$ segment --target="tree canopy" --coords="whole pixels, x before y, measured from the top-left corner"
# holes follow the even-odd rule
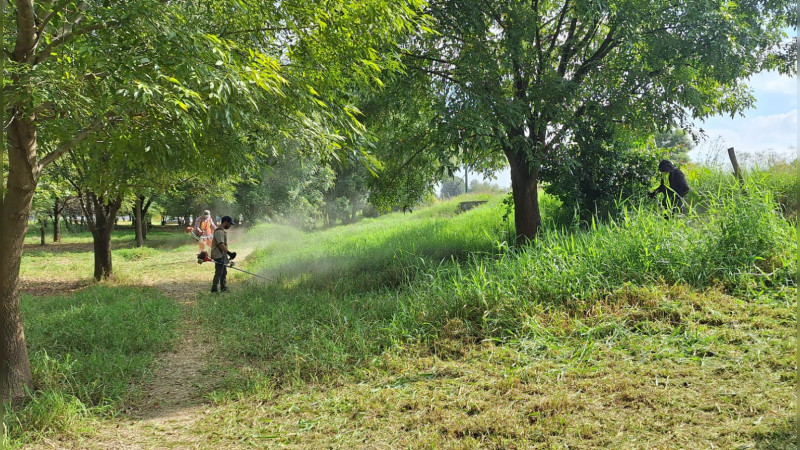
[[[433,0],[428,7],[436,32],[415,42],[408,51],[410,65],[445,84],[441,92],[449,106],[451,126],[466,129],[473,149],[479,150],[465,155],[476,167],[485,162],[487,154],[504,155],[510,165],[515,209],[516,232],[522,241],[533,238],[541,222],[536,188],[542,179],[541,166],[562,164],[561,158],[578,150],[574,125],[587,117],[602,117],[604,122],[630,127],[642,133],[678,126],[691,119],[722,112],[734,114],[753,104],[746,83],[749,74],[768,69],[792,71],[796,56],[792,44],[786,41],[786,27],[794,27],[795,3],[787,1],[690,2],[626,0],[603,2],[575,0],[518,2]]]

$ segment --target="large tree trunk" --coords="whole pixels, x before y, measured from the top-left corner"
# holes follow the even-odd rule
[[[509,159],[512,191],[514,201],[516,238],[518,245],[534,239],[541,224],[541,217],[538,200],[538,168],[532,169],[524,156],[518,153],[507,152],[505,156]]]
[[[113,273],[111,246],[110,242],[115,223],[116,216],[122,204],[122,200],[119,196],[113,200],[109,201],[93,193],[86,193],[86,199],[83,203],[84,211],[87,217],[90,230],[93,236],[94,257],[95,261],[94,272],[94,279],[97,281],[111,277]]]
[[[92,231],[93,239],[94,261],[94,279],[97,281],[108,278],[113,275],[113,271],[110,239],[113,228],[113,224],[107,225],[108,224],[98,227]]]
[[[0,388],[3,403],[18,404],[24,397],[26,389],[33,389],[32,376],[20,312],[19,274],[25,234],[27,230],[31,205],[39,174],[36,156],[36,127],[32,119],[17,117],[9,124],[8,137],[9,147],[8,151],[9,165],[7,189],[1,199],[0,212],[0,246],[2,253],[0,260]]]

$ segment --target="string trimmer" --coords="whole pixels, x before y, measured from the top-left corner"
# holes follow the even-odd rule
[[[227,264],[221,263],[210,258],[208,251],[201,251],[197,256],[197,260],[198,264],[202,264],[204,262],[212,262],[216,264],[224,266],[256,277],[264,279],[268,281],[274,281],[274,280],[239,268],[235,267],[235,263],[231,261]],[[208,245],[193,232],[193,227],[187,227],[185,232],[189,234],[199,242],[203,242],[205,247],[208,249]]]

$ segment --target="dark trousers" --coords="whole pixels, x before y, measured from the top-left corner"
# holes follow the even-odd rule
[[[218,284],[222,289],[226,289],[227,263],[227,258],[220,258],[218,259],[214,259],[215,263],[215,271],[213,280],[212,285],[212,289],[216,291]]]

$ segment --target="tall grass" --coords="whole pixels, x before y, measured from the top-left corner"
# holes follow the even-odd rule
[[[455,216],[455,203],[442,203],[419,215],[395,215],[321,233],[306,234],[270,229],[278,241],[256,254],[250,265],[278,278],[279,283],[252,285],[228,299],[209,299],[201,308],[207,324],[221,340],[221,353],[235,359],[238,354],[251,374],[264,373],[273,382],[320,378],[350,371],[387,350],[413,341],[439,347],[442,336],[455,333],[470,340],[523,340],[541,332],[541,317],[560,310],[578,317],[619,298],[637,305],[643,295],[652,306],[658,286],[683,285],[698,289],[713,288],[746,295],[796,289],[796,230],[782,216],[768,188],[751,178],[743,188],[722,178],[696,181],[698,207],[684,216],[665,219],[655,205],[646,203],[630,204],[620,217],[607,223],[595,223],[588,229],[560,228],[550,220],[532,244],[516,249],[509,247],[500,199],[495,199],[482,208]],[[544,198],[542,204],[554,206],[558,203]],[[323,271],[313,265],[325,260]],[[658,309],[666,317],[673,313]],[[717,186],[713,191],[702,186]]]
[[[546,308],[590,309],[592,305],[631,285],[685,284],[697,288],[720,287],[732,293],[756,293],[769,289],[796,288],[797,259],[795,226],[782,218],[770,190],[752,178],[743,185],[714,179],[719,184],[715,193],[702,198],[704,212],[666,219],[655,209],[644,204],[626,208],[620,218],[601,224],[595,224],[587,231],[568,231],[552,228],[542,230],[531,245],[492,261],[476,256],[466,263],[447,266],[419,264],[417,269],[434,282],[413,287],[414,314],[394,318],[400,329],[413,328],[422,319],[437,318],[433,328],[440,328],[452,317],[476,325],[486,337],[517,335],[522,327],[519,319]]]
[[[179,305],[152,289],[95,286],[70,295],[47,298],[24,296],[21,303],[36,392],[31,393],[22,410],[5,411],[3,441],[5,446],[17,446],[41,437],[79,433],[88,429],[96,417],[112,415],[133,395],[132,386],[146,377],[155,354],[170,348],[176,336],[175,329],[180,313]]]
[[[270,243],[252,253],[248,258],[249,267],[255,267],[268,277],[293,279],[298,275],[305,283],[313,283],[316,287],[336,285],[346,281],[346,291],[362,291],[388,286],[396,287],[407,282],[406,277],[414,274],[405,270],[417,259],[437,261],[454,259],[465,260],[472,252],[491,252],[508,239],[506,225],[500,219],[500,198],[494,196],[486,207],[458,215],[457,201],[444,202],[411,214],[395,213],[376,219],[366,219],[352,225],[309,234],[292,229],[273,225],[261,225],[250,231],[250,236],[256,240],[264,240]],[[490,196],[461,196],[458,201],[490,198]]]

